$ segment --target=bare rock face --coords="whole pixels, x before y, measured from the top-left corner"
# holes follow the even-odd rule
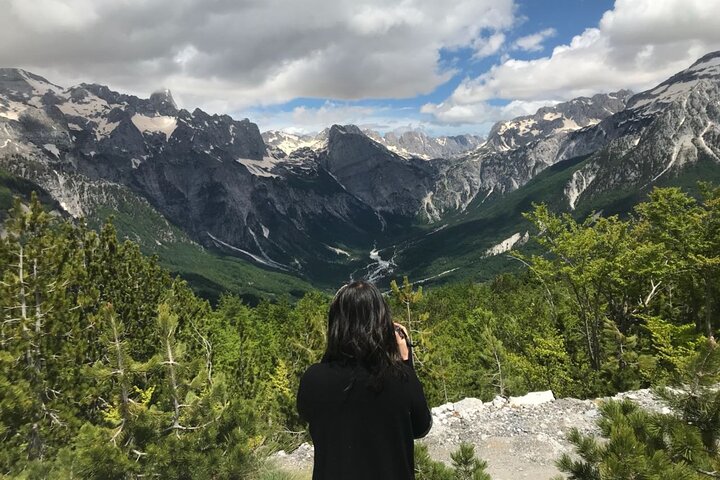
[[[488,471],[494,480],[512,480],[520,478],[539,480],[548,480],[559,473],[554,464],[561,454],[573,451],[566,438],[571,428],[577,428],[585,434],[600,433],[596,423],[599,418],[599,405],[608,398],[590,400],[566,399],[555,399],[551,391],[529,393],[522,397],[513,397],[509,400],[497,396],[493,401],[484,403],[478,399],[470,398],[432,408],[433,425],[429,435],[420,441],[428,446],[430,457],[451,464],[450,454],[456,450],[463,441],[473,444],[477,455],[488,462]],[[279,452],[270,457],[281,468],[293,472],[310,472],[312,468],[312,445],[306,443],[292,453]],[[614,399],[628,398],[649,410],[667,412],[667,408],[647,389],[617,394]]]
[[[652,89],[634,96],[628,101],[628,108],[598,124],[596,130],[576,137],[574,144],[568,146],[566,157],[574,155],[581,143],[605,143],[599,148],[595,149],[588,163],[566,187],[571,208],[581,198],[597,197],[613,190],[645,189],[659,181],[677,174],[684,169],[703,163],[717,169],[720,164],[720,52],[715,52],[700,59],[691,66]]]
[[[0,167],[34,181],[50,192],[75,216],[88,216],[100,205],[113,205],[106,192],[124,191],[148,202],[171,222],[181,228],[200,244],[216,248],[273,269],[316,275],[335,267],[337,256],[326,244],[371,247],[374,236],[384,228],[384,221],[373,208],[348,191],[326,170],[320,166],[317,156],[274,157],[268,150],[256,125],[246,119],[238,121],[226,115],[209,115],[198,109],[192,112],[178,109],[169,91],[156,92],[148,100],[118,93],[103,86],[85,84],[65,89],[23,70],[0,69]],[[123,188],[100,188],[103,183]]]
[[[366,129],[362,132],[389,150],[405,158],[420,158],[425,160],[457,157],[477,148],[485,142],[481,137],[474,135],[443,136],[433,137],[420,130],[409,130],[397,132],[391,131],[383,135],[373,130]]]
[[[623,90],[609,94],[600,94],[589,98],[583,97],[550,107],[542,107],[536,114],[496,123],[492,128],[486,142],[480,147],[457,160],[440,162],[439,166],[440,174],[433,191],[432,204],[426,210],[440,212],[437,218],[449,210],[464,210],[475,200],[483,202],[520,188],[539,173],[558,162],[572,157],[591,153],[604,146],[608,140],[604,135],[596,136],[594,143],[589,141],[593,136],[582,133],[593,131],[594,127],[624,109],[632,92]],[[573,155],[569,156],[568,143],[574,144]],[[575,135],[583,134],[583,141],[575,141]]]
[[[321,164],[329,172],[351,193],[378,211],[412,217],[419,210],[422,199],[431,187],[434,174],[432,166],[423,161],[403,158],[391,152],[368,137],[357,127],[351,125],[345,126],[334,125],[330,130],[327,150],[321,154]]]

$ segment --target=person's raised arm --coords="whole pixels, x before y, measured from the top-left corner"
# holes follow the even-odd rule
[[[410,412],[414,438],[422,438],[429,432],[432,426],[432,416],[425,397],[423,388],[414,370],[412,350],[412,344],[406,329],[401,325],[395,322],[396,332],[396,337],[403,361],[409,368],[409,380],[408,384],[410,399]]]
[[[402,359],[405,364],[414,369],[412,354],[412,344],[408,333],[406,328],[402,325],[394,321],[395,333],[396,339],[400,353]]]

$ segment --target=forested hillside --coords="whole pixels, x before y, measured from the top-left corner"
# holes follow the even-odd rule
[[[10,478],[186,479],[281,478],[264,465],[263,457],[274,450],[299,444],[308,437],[295,412],[295,394],[302,371],[322,355],[328,295],[312,291],[293,304],[289,299],[249,306],[235,296],[225,295],[214,308],[159,266],[156,258],[143,256],[135,243],[118,241],[112,224],[98,232],[48,213],[35,197],[28,206],[18,200],[6,220],[0,242],[0,310],[2,314],[0,345],[0,473]],[[697,363],[694,359],[714,337],[720,320],[720,189],[704,185],[699,200],[675,188],[657,189],[626,219],[592,216],[580,224],[569,215],[556,215],[541,205],[526,215],[535,227],[533,255],[515,255],[527,268],[517,275],[504,274],[484,284],[455,284],[422,292],[407,281],[389,291],[396,319],[407,324],[416,343],[416,365],[431,405],[473,396],[484,399],[551,388],[558,396],[592,397],[668,382]],[[566,469],[589,472],[608,457],[578,435],[577,442],[589,466],[564,458]],[[631,407],[606,411],[610,419],[638,421]],[[659,448],[655,437],[645,436],[655,449]],[[669,464],[687,460],[669,455]],[[438,478],[426,469],[420,478]],[[572,478],[611,478],[578,474]],[[427,458],[418,467],[429,468]]]

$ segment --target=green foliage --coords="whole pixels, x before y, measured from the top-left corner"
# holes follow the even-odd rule
[[[474,446],[467,443],[461,443],[457,451],[451,453],[452,467],[448,467],[444,463],[432,460],[428,453],[427,447],[423,444],[415,444],[415,471],[417,480],[491,480],[491,478],[485,471],[487,464],[475,456]]]
[[[48,214],[35,197],[28,205],[15,201],[0,242],[0,472],[11,478],[256,478],[277,475],[263,466],[263,457],[277,448],[291,449],[309,437],[295,410],[294,396],[303,371],[323,355],[329,298],[321,292],[309,292],[297,301],[285,296],[249,306],[239,295],[223,294],[214,307],[197,297],[184,281],[174,278],[134,243],[120,240],[111,223],[95,231]],[[590,217],[582,223],[538,205],[528,217],[539,231],[535,255],[519,257],[528,270],[499,276],[490,282],[454,284],[424,291],[405,278],[401,287],[393,281],[390,305],[414,337],[417,370],[431,405],[475,396],[484,399],[550,389],[558,396],[593,397],[678,379],[681,389],[660,390],[674,408],[674,415],[649,414],[624,404],[603,406],[603,441],[574,434],[579,456],[563,459],[562,467],[575,478],[620,478],[641,471],[641,478],[672,478],[659,473],[663,468],[682,479],[686,468],[719,468],[714,450],[720,429],[720,399],[716,391],[718,355],[712,347],[703,358],[696,355],[707,344],[714,345],[720,314],[720,189],[703,187],[703,198],[694,199],[676,189],[655,189],[630,219]],[[417,449],[418,478],[486,478],[483,465],[466,445],[453,456],[453,468],[431,461],[421,446]]]
[[[396,280],[392,280],[390,285],[393,299],[404,308],[404,322],[410,337],[413,341],[413,354],[415,364],[422,368],[424,365],[424,352],[428,347],[428,337],[430,332],[427,328],[428,315],[424,313],[417,315],[412,315],[412,308],[423,299],[423,291],[421,286],[414,290],[412,284],[406,275],[403,279],[402,287],[398,286]]]
[[[569,440],[575,445],[576,455],[563,455],[557,463],[560,470],[566,473],[571,480],[602,480],[636,478],[661,479],[693,479],[714,478],[720,466],[720,457],[718,453],[718,440],[720,436],[720,394],[717,390],[717,383],[720,378],[720,350],[712,340],[706,348],[692,359],[678,379],[679,383],[675,388],[665,388],[658,391],[671,407],[672,413],[665,414],[648,412],[629,401],[610,401],[601,406],[601,418],[598,423],[603,441],[575,430],[570,433]]]
[[[452,464],[455,471],[455,478],[458,480],[491,480],[490,476],[485,471],[487,463],[475,457],[474,445],[462,443],[457,451],[451,454]]]

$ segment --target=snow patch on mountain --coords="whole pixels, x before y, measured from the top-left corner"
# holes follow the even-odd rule
[[[22,69],[18,69],[18,71],[25,81],[34,91],[38,96],[42,96],[48,92],[52,92],[58,94],[62,93],[62,88],[45,81],[41,81],[37,79],[31,74]]]
[[[348,252],[339,248],[330,246],[331,245],[324,244],[326,248],[338,255],[343,255],[351,258],[351,254]]]
[[[278,178],[281,176],[271,171],[280,163],[279,160],[273,157],[265,156],[262,160],[243,158],[237,158],[236,162],[240,163],[246,167],[253,175],[264,177]]]
[[[134,114],[131,120],[138,130],[142,133],[163,133],[168,141],[177,127],[177,118],[169,116],[150,116],[138,114]]]
[[[28,107],[22,103],[6,99],[0,97],[0,117],[6,118],[10,120],[18,120],[23,111],[25,111]]]
[[[66,115],[79,117],[94,118],[107,114],[112,109],[106,101],[89,92],[83,90],[83,96],[70,96],[66,102],[58,105],[58,108]]]
[[[44,143],[43,148],[52,154],[57,158],[59,159],[60,157],[60,153],[58,147],[54,144],[45,144]]]
[[[101,118],[98,122],[94,130],[96,140],[100,141],[99,140],[108,136],[119,126],[119,122],[110,122],[105,118]]]

